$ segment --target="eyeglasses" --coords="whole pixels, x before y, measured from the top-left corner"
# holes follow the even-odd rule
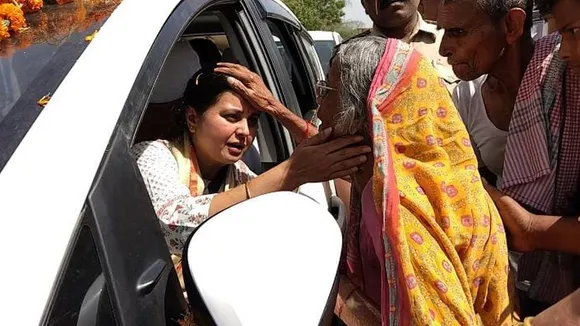
[[[321,80],[316,83],[316,95],[317,99],[321,99],[325,97],[329,91],[337,91],[337,89],[333,88],[328,86],[327,82],[325,80]]]

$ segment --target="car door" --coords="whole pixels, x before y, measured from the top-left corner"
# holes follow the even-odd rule
[[[47,105],[9,159],[0,175],[0,190],[3,212],[26,227],[26,232],[14,232],[15,228],[7,225],[2,233],[2,255],[13,267],[1,269],[2,279],[9,280],[0,294],[5,305],[0,320],[1,325],[175,325],[188,311],[155,213],[130,149],[137,125],[147,104],[154,81],[172,45],[191,20],[209,2],[201,0],[169,0],[154,6],[143,4],[142,0],[124,0],[103,26],[62,82]]]
[[[245,1],[248,15],[245,29],[255,32],[257,36],[256,43],[253,47],[256,57],[263,57],[266,64],[262,69],[263,79],[278,98],[292,111],[299,116],[303,117],[317,108],[314,86],[317,78],[315,68],[305,65],[306,58],[302,49],[297,41],[295,33],[303,29],[302,25],[284,5],[277,1],[264,0],[262,1]],[[323,205],[328,205],[331,198],[336,194],[333,182],[307,184],[299,187],[299,192],[315,200]],[[282,143],[288,146],[287,153],[291,154],[295,145],[286,128],[278,124],[281,131],[277,136],[282,138]],[[312,60],[318,60],[315,56]]]
[[[159,73],[162,63],[176,40],[192,19],[208,1],[189,0],[181,2],[166,19],[140,68],[126,100],[88,197],[81,217],[70,255],[64,263],[59,282],[45,320],[47,325],[77,324],[82,325],[175,325],[187,314],[188,308],[180,287],[165,241],[137,166],[130,152],[134,132],[150,96],[154,80]]]

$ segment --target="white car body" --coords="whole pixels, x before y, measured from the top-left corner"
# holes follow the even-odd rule
[[[24,236],[7,225],[0,230],[0,245],[4,261],[21,262],[23,254],[34,254],[34,264],[42,268],[1,268],[0,277],[5,280],[26,280],[21,282],[5,282],[1,295],[3,307],[0,317],[0,325],[38,325],[44,310],[88,192],[127,97],[143,61],[162,26],[179,1],[125,0],[117,8],[64,80],[0,174],[0,194],[2,215],[29,226]],[[41,169],[32,157],[43,157]],[[94,90],[104,93],[109,96],[95,96]],[[109,51],[116,48],[125,48],[127,51]],[[71,135],[92,135],[89,137],[71,137]],[[126,46],[127,40],[131,40],[131,47]],[[67,146],[58,146],[65,140]]]
[[[319,58],[323,68],[325,74],[328,74],[329,63],[334,47],[340,44],[343,40],[340,34],[336,32],[332,31],[308,31],[314,41],[315,47]]]
[[[331,41],[336,45],[340,44],[343,40],[340,34],[336,32],[332,31],[309,31],[309,33],[315,42],[318,41]]]

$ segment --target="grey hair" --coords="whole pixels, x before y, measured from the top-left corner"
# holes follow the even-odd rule
[[[533,0],[475,0],[474,3],[485,13],[494,21],[498,21],[506,15],[510,9],[518,8],[524,10],[526,14],[526,18],[524,26],[524,32],[530,32],[533,22]],[[453,2],[455,0],[442,0],[445,4]]]
[[[368,125],[367,99],[376,69],[384,53],[386,45],[386,39],[381,37],[373,36],[365,36],[351,39],[336,47],[333,57],[338,59],[340,75],[340,85],[338,90],[341,102],[341,108],[336,118],[335,131],[341,134],[353,134],[365,131]]]

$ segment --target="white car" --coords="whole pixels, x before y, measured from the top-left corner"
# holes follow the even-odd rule
[[[325,75],[328,73],[328,69],[333,50],[336,46],[340,44],[343,40],[340,34],[336,32],[330,31],[308,31],[314,41],[315,48],[321,62]]]
[[[171,125],[171,110],[176,89],[167,85],[180,84],[174,78],[188,77],[194,61],[189,41],[196,38],[210,39],[215,43],[225,60],[240,62],[260,74],[273,93],[292,111],[302,116],[316,108],[315,83],[324,77],[311,37],[294,15],[277,0],[79,0],[59,6],[47,4],[40,12],[27,16],[30,28],[2,43],[0,63],[0,212],[4,223],[0,232],[1,267],[0,325],[174,325],[187,309],[161,230],[140,173],[129,149],[135,142],[162,137]],[[265,115],[261,118],[252,167],[264,171],[288,158],[295,146],[288,132],[274,119]],[[344,204],[336,197],[333,183],[307,184],[299,191],[337,215],[345,215]]]

